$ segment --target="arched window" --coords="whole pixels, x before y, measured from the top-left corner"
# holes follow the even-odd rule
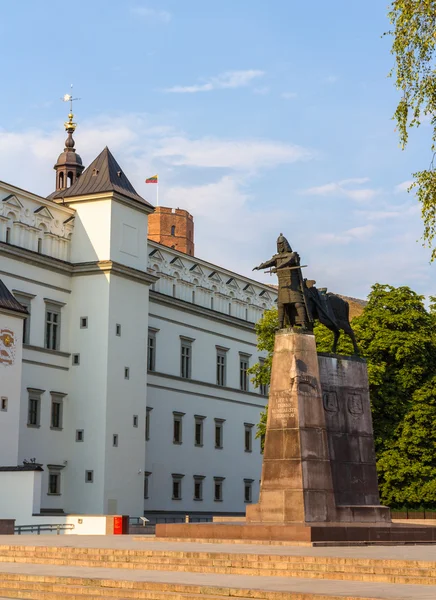
[[[171,228],[171,236],[175,236],[175,225],[172,225]]]
[[[59,188],[62,189],[64,188],[64,174],[65,173],[61,172],[59,174]]]
[[[68,179],[67,187],[71,187],[71,186],[73,183],[73,179],[74,177],[73,172],[69,171],[67,175],[67,181]]]

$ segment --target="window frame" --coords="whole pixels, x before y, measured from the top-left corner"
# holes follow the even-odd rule
[[[180,377],[184,379],[192,379],[192,345],[195,340],[184,336],[180,336],[181,345],[180,346]]]
[[[144,489],[143,491],[144,495],[144,499],[149,499],[150,483],[150,478],[152,474],[152,472],[146,471],[144,471]]]
[[[173,411],[173,444],[180,445],[183,443],[183,418],[185,414],[184,412]],[[176,430],[179,435],[176,436]],[[176,427],[176,423],[179,425]]]
[[[200,415],[194,415],[194,446],[197,447],[203,447],[204,443],[203,444],[204,436],[204,421],[207,417]],[[200,427],[199,431],[200,433],[199,440],[198,442],[197,435],[197,427]]]
[[[248,423],[244,423],[244,451],[250,453],[252,452],[253,446],[253,430],[254,424]]]
[[[227,355],[229,348],[222,347],[217,345],[216,348],[216,385],[222,387],[226,387],[227,383]]]
[[[213,478],[214,482],[214,502],[223,502],[223,483],[225,479],[225,477],[215,477]],[[216,493],[218,488],[220,490],[219,494]]]
[[[61,465],[53,465],[47,464],[48,474],[48,482],[47,495],[52,496],[60,496],[62,493],[62,483],[61,472],[65,466]],[[56,482],[55,491],[52,491],[52,477],[56,477]]]
[[[156,350],[157,346],[156,339],[156,334],[158,333],[159,329],[148,327],[147,350],[147,371],[152,372],[156,372]]]
[[[215,449],[223,449],[223,431],[225,420],[225,419],[216,418],[214,419],[215,427],[214,433],[215,435]],[[217,433],[219,430],[219,440],[220,444],[218,446],[217,441]]]
[[[44,394],[45,390],[41,390],[32,388],[27,388],[28,394],[27,422],[27,427],[34,428],[40,428],[41,404],[41,396]],[[31,410],[31,402],[36,402],[36,410]],[[31,422],[30,415],[35,415],[35,423]]]
[[[239,389],[244,392],[249,392],[249,378],[248,374],[250,354],[239,352]]]
[[[86,470],[85,473],[85,483],[94,483],[94,470]],[[88,475],[91,475],[91,478],[88,478]]]
[[[62,308],[66,304],[60,302],[44,298],[45,306],[44,335],[44,348],[53,351],[60,351],[61,343],[62,321]],[[51,315],[50,320],[49,315]]]
[[[80,443],[84,442],[84,429],[76,429],[75,436],[75,442]],[[81,433],[81,439],[79,439]]]
[[[201,475],[195,475],[193,476],[194,482],[194,487],[193,500],[196,501],[203,501],[203,482],[205,478],[205,476]],[[198,498],[196,493],[197,489],[197,485],[198,487],[199,491]]]
[[[178,501],[182,500],[182,481],[185,475],[183,474],[173,473],[172,476],[172,500]],[[174,490],[175,492],[175,484],[179,485],[178,486],[178,491],[179,491],[178,495],[175,495]]]
[[[63,419],[64,399],[66,396],[66,394],[58,392],[50,392],[51,399],[50,412],[50,429],[55,430],[63,430]],[[58,418],[58,425],[54,425],[53,415],[54,417],[53,408],[55,404],[59,404],[59,412],[57,416]]]
[[[249,504],[253,502],[252,497],[253,487],[252,483],[253,484],[254,480],[252,479],[244,479],[244,503]],[[248,491],[248,500],[247,497],[247,489]]]
[[[145,441],[149,441],[150,439],[150,430],[151,414],[150,414],[153,409],[152,407],[146,407],[145,429]]]

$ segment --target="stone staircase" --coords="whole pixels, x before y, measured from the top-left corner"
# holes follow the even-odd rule
[[[314,579],[424,585],[436,585],[436,562],[411,560],[389,560],[340,556],[306,555],[292,555],[285,551],[268,554],[268,549],[263,553],[250,552],[192,551],[186,550],[187,545],[180,545],[180,550],[140,549],[132,542],[131,548],[98,548],[59,546],[0,545],[0,596],[27,598],[37,597],[31,595],[9,596],[3,591],[11,589],[13,583],[18,590],[17,576],[7,573],[7,563],[76,567],[78,572],[84,569],[119,569],[125,571],[160,571],[184,573],[207,573],[211,574]],[[52,593],[51,586],[83,586],[87,592],[81,592],[81,598],[91,592],[92,586],[88,583],[78,583],[73,580],[67,583],[39,581],[34,577],[22,575],[30,589],[34,588],[41,592],[37,598],[49,598],[41,593]],[[157,598],[161,596],[143,595],[145,591],[131,589],[125,598]],[[161,591],[167,593],[185,593],[173,589]],[[104,595],[110,595],[107,580]],[[204,592],[191,590],[186,593],[199,594]],[[115,598],[120,589],[114,589],[112,594]],[[56,587],[56,593],[62,594]]]

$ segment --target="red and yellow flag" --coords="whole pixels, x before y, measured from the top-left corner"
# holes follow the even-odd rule
[[[145,183],[148,184],[158,184],[158,175],[155,175],[145,180]]]

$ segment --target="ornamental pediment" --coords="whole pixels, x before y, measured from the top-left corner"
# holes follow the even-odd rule
[[[253,294],[255,293],[254,289],[251,284],[247,284],[243,289],[245,293]]]
[[[213,271],[209,276],[209,280],[210,279],[217,282],[222,283],[222,280],[220,276],[217,271]]]
[[[12,194],[10,194],[3,199],[2,202],[8,205],[19,209],[23,208],[23,205],[16,195]]]
[[[228,286],[234,289],[239,289],[239,286],[235,278],[231,277],[226,283]]]
[[[185,266],[179,257],[174,257],[170,262],[170,264],[179,268],[185,268]]]
[[[49,219],[53,219],[53,215],[52,214],[47,207],[43,206],[42,206],[38,208],[33,212],[40,217]]]
[[[262,299],[266,300],[271,301],[271,297],[269,293],[265,290],[262,290],[259,295]]]
[[[199,275],[203,275],[204,273],[200,266],[201,265],[195,264],[190,268],[190,272]]]
[[[164,258],[161,252],[157,249],[153,249],[149,254],[149,257],[153,257],[155,259],[160,261],[164,261]]]

